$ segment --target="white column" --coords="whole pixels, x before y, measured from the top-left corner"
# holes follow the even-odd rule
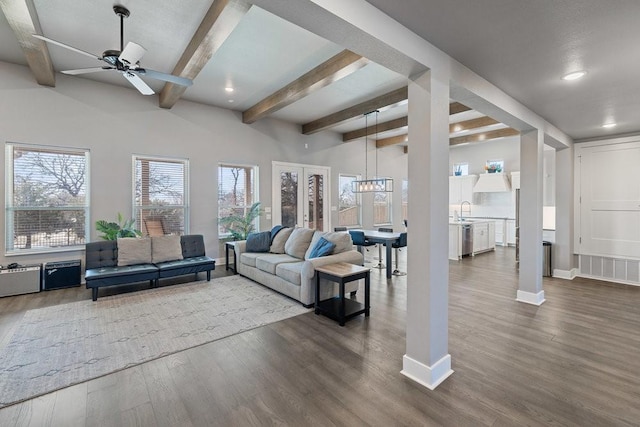
[[[574,215],[574,149],[572,147],[562,150],[556,151],[556,224],[555,243],[552,248],[553,252],[553,276],[566,279],[573,279],[575,273],[574,268],[578,266],[574,259],[573,239]]]
[[[522,132],[520,149],[521,163],[521,172],[520,176],[521,182],[519,216],[519,286],[516,299],[518,301],[535,305],[541,305],[545,300],[542,285],[542,265],[543,261],[542,228],[543,186],[543,162],[544,134],[537,130]]]
[[[409,230],[408,238],[410,248],[408,253],[406,353],[403,358],[402,374],[432,390],[453,373],[448,348],[448,180],[449,136],[448,130],[449,104],[449,79],[429,71],[411,79],[409,83],[409,111],[408,115],[409,129],[409,151],[408,168],[409,190],[408,218]]]

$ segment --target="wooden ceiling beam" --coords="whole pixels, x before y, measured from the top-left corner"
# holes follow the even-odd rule
[[[519,135],[519,131],[511,128],[506,128],[497,130],[458,137],[450,138],[450,146],[460,145],[464,143],[481,142],[487,141],[498,138]],[[405,134],[396,136],[377,140],[376,143],[376,148],[380,148],[392,145],[408,142],[408,134]]]
[[[396,104],[407,100],[408,96],[408,89],[406,86],[396,90],[337,112],[311,122],[302,125],[302,133],[306,135],[312,134],[337,125],[343,122],[360,116],[371,111]]]
[[[55,86],[55,74],[52,63],[46,43],[42,40],[37,39],[32,35],[37,34],[41,35],[42,31],[34,4],[32,0],[0,0],[0,6],[24,53],[28,64],[38,84],[53,87]]]
[[[408,118],[407,116],[381,123],[377,124],[377,132],[383,132],[400,128],[408,126]],[[345,142],[361,138],[367,136],[376,134],[376,125],[367,128],[363,128],[348,132],[343,134],[343,142]]]
[[[500,123],[498,121],[487,116],[469,120],[456,123],[451,123],[449,126],[449,133],[459,132],[465,130],[470,130],[487,126],[488,126]]]
[[[498,130],[469,135],[454,138],[450,138],[450,146],[461,145],[459,144],[467,143],[482,142],[487,141],[498,138],[519,135],[519,131],[512,128],[506,128]]]
[[[172,72],[174,75],[191,79],[195,78],[208,62],[213,55],[221,46],[235,28],[242,18],[250,8],[251,4],[244,0],[214,0]],[[187,87],[171,83],[165,83],[159,97],[159,105],[163,108],[172,108],[185,91]]]
[[[299,100],[313,92],[345,77],[365,66],[369,61],[365,58],[348,50],[343,51],[324,62],[289,84],[262,100],[243,112],[243,123],[250,124],[291,104]]]
[[[450,104],[450,115],[458,114],[459,113],[469,111],[472,109],[458,102],[454,102]]]
[[[376,148],[380,148],[388,146],[402,143],[406,143],[408,140],[408,134],[402,134],[404,135],[400,135],[392,137],[380,139],[379,138],[376,142]]]

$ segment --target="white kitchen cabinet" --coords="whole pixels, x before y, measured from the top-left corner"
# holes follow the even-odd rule
[[[478,175],[467,175],[463,176],[449,176],[449,204],[459,204],[465,201],[473,202],[473,188],[478,179]]]
[[[494,221],[495,235],[495,245],[507,246],[506,239],[506,220],[501,219]]]
[[[516,242],[516,233],[515,220],[509,218],[506,222],[506,241],[508,246],[515,246]]]
[[[492,221],[485,222],[473,222],[473,254],[475,254],[496,249],[495,248],[495,223]]]
[[[462,255],[462,243],[461,226],[457,224],[449,224],[449,254],[448,258],[451,260],[459,260]]]

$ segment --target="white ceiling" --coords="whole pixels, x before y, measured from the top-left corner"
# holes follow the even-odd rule
[[[640,0],[602,0],[539,0],[527,2],[508,0],[406,0],[399,2],[367,0],[374,5],[490,81],[574,138],[596,137],[640,130],[640,56],[635,54],[640,36]],[[183,95],[186,100],[243,111],[344,49],[255,6],[249,11]],[[211,4],[211,0],[123,0],[119,3],[130,9],[131,15],[125,22],[125,41],[136,41],[148,50],[141,62],[144,67],[170,73]],[[33,0],[45,36],[96,54],[119,47],[119,18],[112,12],[113,0]],[[272,117],[299,124],[303,124],[406,85],[405,78],[375,63],[370,63],[358,71],[276,112]],[[5,18],[0,15],[0,61],[27,64],[24,56]],[[101,65],[86,57],[53,45],[48,45],[55,71]],[[77,77],[125,86],[129,85],[118,73],[104,72]],[[381,112],[377,119],[381,122],[406,115],[407,111],[404,105]],[[565,72],[583,68],[589,72],[584,79],[569,83],[559,79]],[[364,127],[364,118],[336,126],[333,131],[344,132]],[[458,114],[452,120],[459,121],[477,117],[477,112]],[[611,120],[618,122],[617,128],[602,130],[601,124]],[[162,83],[146,78],[146,82],[156,91],[161,91]],[[228,84],[236,89],[231,95],[223,90]],[[401,130],[378,135],[384,137],[398,135]]]
[[[525,1],[503,0],[407,0],[392,2],[385,0],[366,0],[506,92],[572,137],[577,139],[640,131],[640,0],[545,0]],[[584,68],[589,73],[581,80],[571,82],[561,81],[564,74]],[[614,129],[603,129],[600,125],[612,120],[618,124]]]

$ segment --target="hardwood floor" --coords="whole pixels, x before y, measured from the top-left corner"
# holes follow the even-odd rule
[[[382,272],[373,269],[371,291],[371,318],[357,317],[342,327],[328,318],[310,313],[242,333],[58,391],[0,410],[0,425],[39,426],[144,426],[281,425],[356,426],[427,425],[468,426],[615,426],[640,425],[640,288],[584,279],[566,280],[544,278],[546,301],[540,308],[516,302],[517,276],[513,267],[514,249],[499,248],[494,252],[450,264],[449,348],[455,373],[432,392],[400,375],[405,347],[406,277],[395,277],[387,283]],[[28,309],[90,298],[90,290],[74,288],[0,299],[0,341],[8,339],[15,324]],[[214,278],[226,275],[223,268],[217,269]]]

